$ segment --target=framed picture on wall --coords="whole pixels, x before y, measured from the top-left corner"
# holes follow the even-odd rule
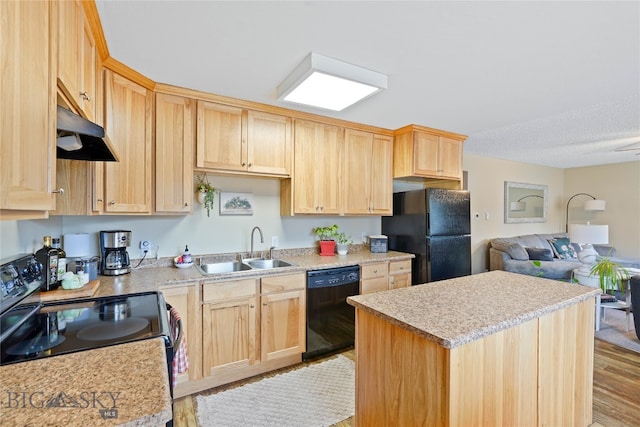
[[[220,215],[253,215],[253,210],[254,202],[252,193],[220,192]]]

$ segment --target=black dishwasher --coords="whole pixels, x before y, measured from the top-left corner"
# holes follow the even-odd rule
[[[348,266],[328,269],[307,271],[307,292],[306,351],[302,356],[303,360],[308,360],[312,358],[334,352],[354,345],[355,327],[355,309],[345,301],[347,297],[359,294],[360,266]]]

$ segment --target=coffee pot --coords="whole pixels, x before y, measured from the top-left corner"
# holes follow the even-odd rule
[[[105,275],[113,276],[130,273],[131,269],[129,255],[126,248],[130,246],[131,236],[131,231],[123,230],[110,230],[108,231],[100,231],[100,242],[102,261],[100,274]]]

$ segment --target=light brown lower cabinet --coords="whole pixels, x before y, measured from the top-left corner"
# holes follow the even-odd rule
[[[202,299],[197,308],[187,308],[190,294],[181,288],[164,289],[165,299],[180,310],[190,310],[189,323],[194,329],[187,327],[188,335],[201,339],[197,343],[201,346],[192,348],[191,342],[196,339],[189,340],[189,353],[190,362],[189,375],[180,377],[174,395],[179,397],[301,362],[301,354],[305,351],[306,293],[306,273],[295,273],[225,281],[205,281],[200,283]]]
[[[201,351],[200,306],[198,296],[198,284],[193,284],[177,287],[169,287],[161,288],[165,301],[177,310],[182,320],[183,334],[187,344],[187,352],[189,360],[189,369],[184,373],[178,375],[174,390],[174,396],[181,396],[189,394],[187,386],[189,382],[200,378],[202,374]]]
[[[400,261],[389,261],[389,289],[394,289],[411,286],[411,260],[404,260]]]
[[[457,347],[449,349],[362,309],[356,309],[356,400],[355,425],[450,426],[489,425],[494,426],[589,426],[592,420],[593,338],[594,300],[586,300]]]
[[[360,294],[364,294],[381,291],[389,289],[388,268],[388,263],[387,261],[378,263],[362,265],[361,268],[361,273]]]
[[[361,266],[361,275],[360,294],[364,294],[392,289],[411,286],[411,260],[399,260],[401,261],[378,262],[380,263],[366,264]]]

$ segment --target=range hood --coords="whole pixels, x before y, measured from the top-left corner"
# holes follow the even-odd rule
[[[91,161],[118,161],[115,151],[109,142],[102,127],[58,105],[57,108],[57,159],[65,159]]]

